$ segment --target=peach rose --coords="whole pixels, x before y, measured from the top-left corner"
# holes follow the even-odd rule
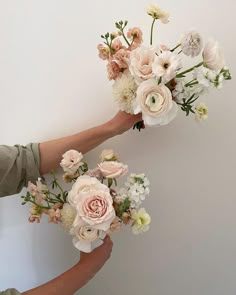
[[[98,165],[98,166],[101,171],[103,175],[103,177],[108,178],[117,178],[124,175],[128,172],[128,166],[123,164],[119,162],[113,161],[105,161],[99,164]]]
[[[139,47],[130,52],[130,62],[129,69],[131,73],[135,78],[136,81],[137,79],[137,82],[143,82],[143,81],[151,78],[155,76],[152,69],[152,65],[154,61],[155,57],[155,51],[152,49],[143,47]]]

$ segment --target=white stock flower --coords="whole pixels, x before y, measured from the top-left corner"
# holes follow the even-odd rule
[[[137,85],[134,79],[131,74],[127,71],[126,71],[117,78],[114,83],[112,87],[112,93],[115,100],[118,104],[120,110],[127,112],[125,113],[133,114],[133,108],[134,102],[136,95]]]
[[[70,150],[68,151],[62,155],[63,158],[60,164],[60,165],[66,173],[73,174],[77,171],[80,166],[84,164],[81,161],[83,157],[82,153],[79,152],[75,150]]]
[[[201,35],[197,32],[193,30],[186,32],[182,37],[180,42],[182,50],[183,53],[188,56],[194,57],[199,55],[203,47],[203,41]]]
[[[150,183],[148,179],[145,175],[146,174],[135,174],[131,173],[126,182],[125,185],[127,187],[127,191],[126,193],[131,202],[131,206],[134,207],[139,207],[141,204],[144,199],[145,201],[146,196],[149,195],[150,191],[149,187]]]
[[[181,61],[179,55],[176,54],[170,51],[165,51],[160,54],[161,55],[156,56],[154,61],[152,65],[152,70],[155,75],[156,75],[157,79],[161,78],[162,83],[166,84],[167,83],[176,76],[176,72],[181,66]]]
[[[149,226],[151,222],[151,218],[149,214],[148,214],[144,208],[140,208],[138,211],[134,211],[131,216],[131,217],[134,222],[132,226],[132,230],[134,234],[139,234],[145,232],[149,230]]]
[[[208,119],[208,108],[205,103],[199,103],[197,107],[195,109],[196,119],[199,120],[204,120]]]
[[[130,62],[129,69],[131,73],[134,77],[137,83],[141,83],[142,81],[147,80],[155,76],[152,69],[152,65],[154,61],[155,57],[155,52],[154,48],[147,48],[143,46],[141,46],[130,52]]]
[[[216,88],[218,89],[222,88],[224,80],[224,73],[219,71],[217,72],[209,69],[205,67],[202,67],[194,70],[194,76],[197,80],[199,84],[204,86],[206,88],[211,86]]]
[[[142,82],[139,86],[137,93],[136,106],[134,112],[136,114],[142,112],[142,117],[146,125],[165,125],[171,122],[175,118],[177,114],[178,108],[176,104],[172,99],[172,95],[169,89],[163,84],[158,85],[156,79],[149,79],[149,80]]]
[[[67,232],[70,232],[71,229],[77,213],[76,209],[69,204],[67,203],[65,203],[61,211],[61,221],[64,228]]]
[[[154,4],[150,4],[147,8],[147,12],[149,15],[155,19],[160,19],[162,23],[166,24],[167,23],[169,22],[169,13],[161,9],[160,8],[160,7]]]
[[[207,42],[203,51],[203,61],[205,66],[210,69],[213,70],[217,71],[222,69],[225,65],[225,62],[223,54],[219,46],[218,42],[214,41],[215,40],[211,40]]]

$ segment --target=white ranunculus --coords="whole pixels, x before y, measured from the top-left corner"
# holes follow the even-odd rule
[[[88,225],[82,225],[82,226],[75,229],[74,232],[73,245],[79,250],[86,253],[90,253],[93,249],[99,246],[103,243],[103,238],[105,237],[105,233]]]
[[[156,56],[154,61],[152,65],[152,70],[155,75],[156,75],[157,79],[162,79],[162,83],[166,84],[167,83],[176,76],[176,72],[180,69],[181,65],[181,61],[180,56],[170,51],[165,51],[160,54],[161,55]]]
[[[193,30],[186,32],[182,37],[180,42],[182,50],[183,53],[188,56],[195,57],[199,55],[203,47],[203,41],[201,35],[197,32]]]
[[[218,71],[222,69],[225,65],[225,62],[223,54],[219,46],[218,42],[214,41],[215,40],[211,40],[207,42],[203,51],[203,57],[204,65],[208,68],[212,70]]]
[[[169,13],[160,9],[160,7],[154,4],[150,4],[147,8],[147,13],[155,19],[159,19],[165,24],[169,22]]]
[[[177,105],[172,99],[172,95],[169,89],[163,84],[158,85],[156,79],[151,79],[141,83],[137,91],[136,107],[134,111],[135,114],[142,113],[142,117],[146,125],[165,125],[172,121],[176,117],[178,109]]]
[[[115,81],[112,87],[113,91],[112,92],[115,100],[118,104],[120,110],[124,111],[127,113],[133,114],[133,106],[136,95],[137,85],[134,79],[130,73],[129,71],[126,71],[118,77]]]
[[[154,74],[152,69],[152,65],[154,61],[155,57],[155,52],[153,48],[148,48],[141,46],[130,52],[130,62],[129,69],[131,73],[134,77],[137,82],[139,83],[152,77],[154,77]]]
[[[62,155],[63,158],[60,164],[60,165],[66,173],[72,174],[76,172],[81,165],[83,165],[83,163],[81,161],[83,157],[82,153],[79,152],[75,150],[70,150],[68,151]]]

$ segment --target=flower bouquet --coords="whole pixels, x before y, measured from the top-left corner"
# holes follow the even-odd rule
[[[179,108],[188,115],[193,113],[197,119],[207,119],[208,115],[208,110],[205,103],[196,104],[199,97],[204,94],[211,88],[221,89],[224,80],[230,80],[231,76],[229,71],[225,64],[224,58],[220,48],[217,42],[213,40],[208,41],[204,47],[203,39],[199,33],[193,30],[184,33],[179,42],[172,48],[163,44],[153,44],[153,37],[154,25],[158,19],[165,24],[169,22],[169,13],[162,10],[156,5],[150,5],[147,9],[148,15],[152,17],[150,40],[150,46],[143,46],[143,34],[140,28],[136,27],[130,28],[126,31],[128,21],[120,21],[115,23],[117,31],[113,33],[107,33],[101,36],[105,44],[98,44],[99,57],[107,62],[108,80],[114,80],[113,87],[113,96],[118,105],[121,110],[131,114],[135,114],[142,113],[143,121],[138,123],[134,126],[139,129],[144,128],[146,124],[150,126],[157,125],[165,125],[171,122],[176,116]],[[196,64],[186,69],[183,68],[183,58],[188,56],[194,58],[201,54],[201,59]]]
[[[95,169],[88,169],[87,163],[82,161],[84,155],[74,150],[70,150],[62,156],[61,166],[65,172],[63,176],[64,181],[73,185],[69,191],[63,189],[59,182],[56,178],[54,172],[52,172],[53,179],[51,183],[52,190],[39,179],[35,184],[29,182],[26,196],[22,196],[23,200],[23,205],[27,203],[31,204],[29,221],[39,223],[43,214],[48,214],[49,222],[56,223],[61,223],[66,231],[73,236],[73,245],[78,249],[84,252],[90,252],[96,247],[102,244],[103,240],[106,235],[120,230],[122,224],[130,225],[134,234],[138,234],[148,230],[151,218],[144,208],[140,208],[141,203],[149,193],[149,182],[147,178],[144,174],[130,174],[125,183],[124,187],[117,188],[117,179],[125,175],[128,171],[128,166],[120,162],[117,154],[110,150],[104,150],[100,157],[100,162]]]

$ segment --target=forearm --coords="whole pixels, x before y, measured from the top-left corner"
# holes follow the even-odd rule
[[[61,275],[52,280],[45,284],[31,290],[24,292],[23,295],[43,295],[72,295],[86,284],[93,276],[94,275],[85,268],[87,267],[82,265],[84,264],[79,263]]]
[[[107,121],[107,123],[100,125],[70,136],[50,141],[44,142],[39,144],[40,160],[40,171],[41,175],[45,174],[58,167],[63,153],[70,149],[75,149],[84,154],[102,143],[115,135],[114,129],[111,123]]]

